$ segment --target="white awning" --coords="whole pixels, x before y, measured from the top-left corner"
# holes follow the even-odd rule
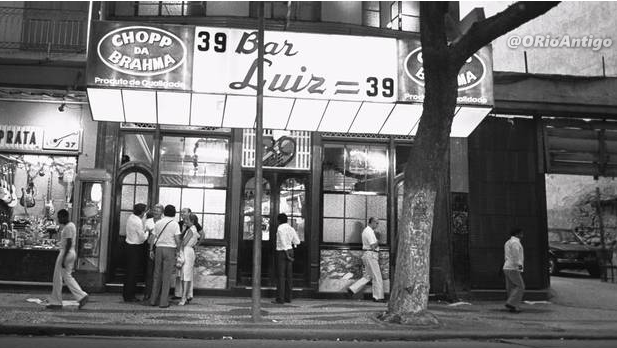
[[[252,96],[209,94],[148,90],[87,88],[93,120],[100,121],[143,123],[188,126],[202,126],[244,128],[254,128],[256,116],[256,97]],[[421,104],[401,103],[385,103],[371,102],[264,97],[264,106],[263,127],[271,129],[313,131],[323,132],[379,134],[408,136],[415,135],[420,117],[423,109]],[[451,132],[451,137],[468,137],[492,109],[479,106],[457,106]]]

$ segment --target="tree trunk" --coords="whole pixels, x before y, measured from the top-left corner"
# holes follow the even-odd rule
[[[446,37],[445,17],[448,11],[447,2],[420,2],[420,26],[425,83],[424,107],[414,144],[405,171],[403,213],[399,226],[396,259],[395,276],[391,289],[388,311],[378,316],[381,320],[406,324],[431,325],[438,324],[437,318],[427,311],[429,291],[431,233],[436,228],[435,239],[443,256],[439,261],[444,273],[445,293],[455,294],[452,270],[450,234],[450,217],[447,203],[450,195],[449,174],[449,136],[454,115],[458,91],[457,74],[467,58],[494,39],[543,14],[559,3],[555,2],[517,2],[502,12],[472,25],[466,33],[449,43]],[[439,218],[439,222],[435,224],[435,218]]]
[[[436,72],[432,83],[426,82],[424,108],[417,134],[405,171],[403,210],[402,220],[399,226],[395,276],[387,312],[381,316],[382,320],[406,324],[423,325],[437,324],[436,318],[426,310],[428,304],[429,286],[431,237],[434,223],[435,207],[440,205],[439,198],[443,201],[445,194],[449,192],[449,136],[456,103],[457,89],[457,71],[453,69],[443,69]],[[427,56],[438,60],[448,59],[446,55],[423,53],[425,58],[425,71],[431,64],[427,62]],[[442,62],[442,66],[448,66],[447,62]]]

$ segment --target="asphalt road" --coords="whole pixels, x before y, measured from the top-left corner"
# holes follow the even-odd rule
[[[575,340],[515,340],[477,341],[465,340],[461,341],[413,342],[405,341],[356,342],[302,341],[243,340],[220,340],[216,341],[169,339],[98,337],[27,337],[5,336],[0,338],[0,347],[23,348],[35,347],[40,348],[81,348],[85,347],[92,348],[124,347],[129,348],[166,348],[170,347],[181,348],[223,347],[228,348],[286,348],[290,347],[341,348],[372,348],[376,347],[383,348],[436,348],[440,347],[453,348],[546,348],[563,347],[578,348],[582,347],[589,348],[612,348],[617,347],[617,340],[610,341],[604,340],[583,341]]]

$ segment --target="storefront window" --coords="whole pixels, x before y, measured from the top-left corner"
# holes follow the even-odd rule
[[[361,233],[370,217],[373,216],[381,220],[378,229],[380,242],[383,244],[387,243],[387,179],[388,161],[387,150],[384,146],[346,145],[331,144],[324,147],[323,176],[323,235],[322,242],[327,243],[361,243]]]
[[[71,156],[23,155],[0,155],[0,236],[1,242],[0,247],[32,249],[48,249],[55,248],[58,240],[57,227],[55,220],[55,213],[61,209],[70,209],[72,205],[72,195],[77,163],[76,158]]]
[[[173,204],[179,212],[181,208],[189,208],[197,215],[205,233],[206,239],[225,239],[225,222],[229,145],[227,139],[165,136],[161,143],[161,147],[159,167],[159,202],[164,205]]]
[[[121,164],[134,161],[135,162],[140,162],[145,164],[150,167],[154,161],[154,136],[151,134],[135,134],[127,133],[122,135],[122,153]]]

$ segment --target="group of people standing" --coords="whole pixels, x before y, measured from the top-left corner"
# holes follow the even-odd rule
[[[171,205],[165,206],[158,204],[153,207],[151,212],[147,212],[145,204],[139,203],[134,205],[133,212],[127,220],[126,227],[126,275],[123,290],[123,297],[125,302],[140,302],[136,297],[136,276],[139,269],[143,264],[144,246],[147,246],[147,254],[145,282],[146,286],[143,300],[154,306],[165,308],[169,307],[169,300],[167,295],[171,287],[171,276],[175,271],[175,298],[180,299],[179,305],[189,304],[193,297],[193,271],[195,259],[195,253],[194,248],[202,237],[203,232],[196,215],[188,208],[182,208],[181,213],[181,218],[179,222],[174,219],[177,212],[175,206]]]
[[[146,285],[144,299],[152,306],[169,307],[169,295],[172,272],[176,271],[174,299],[180,299],[179,305],[189,304],[193,297],[193,271],[195,259],[194,247],[203,236],[203,231],[195,214],[188,208],[182,208],[180,222],[175,220],[176,206],[156,204],[149,213],[145,204],[139,203],[134,205],[133,211],[126,223],[126,275],[123,290],[124,302],[141,302],[136,297],[136,278],[139,268],[143,266],[143,247],[147,246],[148,253],[146,267]],[[57,213],[60,238],[60,251],[55,264],[52,291],[47,308],[54,309],[62,308],[62,288],[64,283],[78,302],[79,309],[85,305],[89,298],[72,276],[76,255],[75,249],[76,227],[69,219],[69,213],[65,208]],[[278,225],[276,239],[277,275],[278,275],[277,296],[272,303],[282,304],[291,302],[292,286],[292,269],[294,258],[294,250],[300,243],[298,235],[294,228],[289,225],[287,215],[283,213],[277,216]],[[371,282],[373,301],[385,303],[382,278],[379,263],[379,244],[375,232],[379,222],[377,218],[371,217],[362,233],[363,257],[363,277],[347,288],[351,297],[361,293],[364,286]],[[502,267],[506,284],[507,300],[505,306],[510,312],[518,313],[525,288],[522,276],[524,260],[523,249],[520,241],[523,235],[522,229],[514,228],[511,232],[511,237],[504,245],[504,263]]]

